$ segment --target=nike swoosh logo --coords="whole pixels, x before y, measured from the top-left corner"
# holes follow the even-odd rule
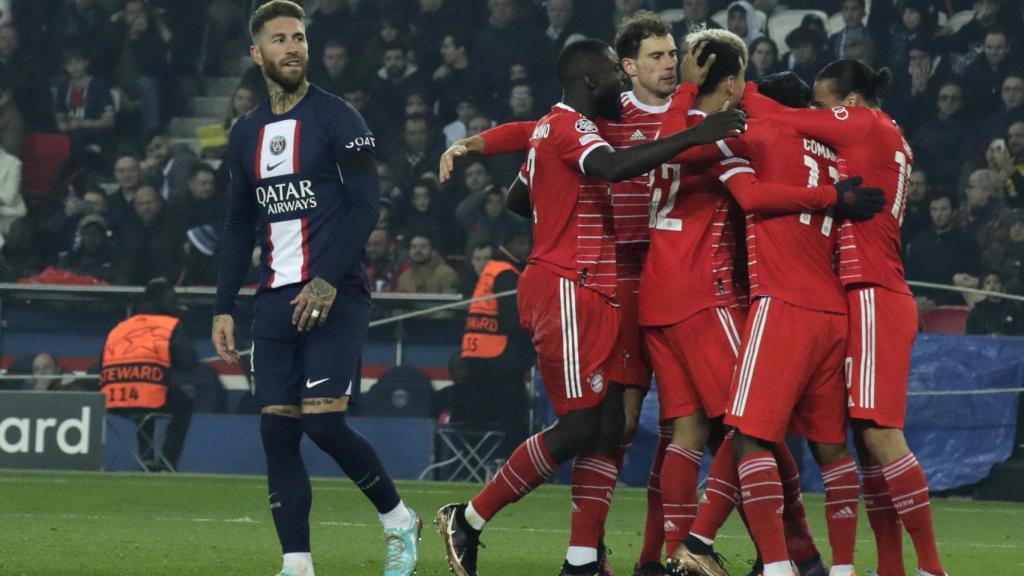
[[[323,379],[318,380],[314,381],[310,381],[308,378],[307,380],[306,385],[307,388],[312,388],[320,384],[329,380],[331,378],[325,378]]]
[[[270,163],[267,163],[266,167],[266,171],[270,172],[271,171],[282,165],[285,161],[284,159],[276,164],[271,165]]]

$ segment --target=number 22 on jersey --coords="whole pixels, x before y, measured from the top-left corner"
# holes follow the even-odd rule
[[[650,171],[650,185],[652,192],[650,207],[649,227],[654,229],[680,232],[683,227],[683,220],[679,218],[672,218],[668,216],[674,209],[680,187],[681,169],[680,164],[661,164],[660,169],[661,173],[660,180],[657,176],[657,169]],[[667,196],[663,188],[655,184],[669,182]],[[664,196],[665,204],[659,209]]]

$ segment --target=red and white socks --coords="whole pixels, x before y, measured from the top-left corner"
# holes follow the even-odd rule
[[[519,445],[489,484],[470,502],[465,514],[467,522],[476,530],[481,530],[486,522],[507,505],[517,501],[554,475],[558,468],[558,464],[553,458],[547,448],[542,434],[538,433]]]
[[[920,569],[930,574],[939,575],[945,574],[938,555],[933,527],[928,486],[923,470],[912,453],[883,467],[883,472],[893,505],[912,540],[917,554]]]
[[[853,573],[854,552],[856,543],[857,515],[859,496],[859,481],[856,464],[851,455],[847,456],[822,467],[821,471],[825,492],[825,512],[830,544],[832,548],[832,576],[840,576]]]
[[[647,563],[661,563],[665,537],[663,523],[663,502],[661,488],[661,475],[666,452],[672,436],[672,426],[663,424],[659,426],[659,439],[647,485],[647,513],[642,546],[638,561],[641,566]]]
[[[905,576],[903,560],[903,527],[892,501],[882,467],[876,465],[872,466],[864,466],[861,471],[863,499],[866,513],[875,538],[878,555],[878,572],[886,576]]]
[[[614,459],[601,456],[582,456],[575,459],[572,471],[572,510],[569,549],[566,558],[569,564],[578,566],[597,561],[598,544],[604,533],[604,528],[618,476],[618,470]]]
[[[666,552],[670,556],[689,532],[697,511],[697,482],[703,453],[673,444],[669,444],[666,450],[665,457],[662,467],[662,476],[666,481],[661,483],[663,516]]]
[[[739,461],[737,468],[739,477],[742,504],[753,537],[764,564],[764,576],[772,576],[778,574],[791,575],[783,524],[784,495],[778,467],[772,452],[765,450],[761,450],[747,456]],[[780,572],[784,565],[786,572]]]

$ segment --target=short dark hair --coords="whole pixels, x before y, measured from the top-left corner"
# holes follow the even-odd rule
[[[791,71],[785,71],[764,76],[758,83],[758,91],[765,96],[792,108],[808,108],[812,99],[812,89],[798,75]]]
[[[199,174],[205,172],[210,174],[216,177],[216,171],[209,165],[203,162],[199,162],[190,169],[188,178],[191,180],[195,178]]]
[[[687,44],[693,46],[702,42],[706,43],[697,57],[697,63],[703,66],[713,53],[716,58],[698,91],[700,95],[708,94],[714,92],[722,82],[730,76],[739,75],[748,60],[748,53],[741,39],[733,34],[722,30],[707,30],[691,34],[687,38]],[[738,78],[742,82],[744,78]]]
[[[955,195],[941,189],[932,191],[928,199],[929,204],[942,199],[947,199],[949,202],[952,209],[956,211],[957,205],[957,200]]]
[[[324,44],[324,51],[330,48],[344,48],[348,53],[348,47],[345,43],[340,40],[336,38],[331,38]]]
[[[636,59],[639,55],[639,50],[643,40],[650,37],[656,37],[671,36],[671,30],[669,26],[663,19],[653,12],[646,10],[641,10],[623,19],[618,27],[614,42],[616,51],[619,58],[625,58]]]
[[[425,230],[421,229],[415,231],[410,234],[409,241],[409,246],[417,238],[421,238],[425,239],[429,242],[432,249],[437,246],[437,242],[435,236],[432,232]]]
[[[892,75],[888,68],[884,67],[876,71],[870,66],[862,62],[850,59],[843,59],[828,64],[817,76],[816,80],[834,80],[834,93],[842,98],[851,93],[859,93],[869,104],[878,104],[885,90],[892,81]]]
[[[585,38],[565,46],[560,53],[557,62],[557,68],[559,80],[564,85],[575,79],[581,78],[594,70],[595,63],[604,58],[606,53],[611,48],[608,44],[600,40],[591,38]]]
[[[279,17],[294,18],[304,22],[305,16],[305,12],[301,6],[289,0],[270,0],[257,8],[250,17],[249,26],[250,34],[254,42],[256,37],[262,30],[265,24],[269,21]]]

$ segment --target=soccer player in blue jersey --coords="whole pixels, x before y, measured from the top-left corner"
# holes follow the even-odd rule
[[[270,96],[234,125],[226,158],[231,174],[230,206],[222,237],[220,270],[212,338],[220,356],[230,364],[240,361],[234,339],[233,307],[257,237],[263,249],[253,323],[252,380],[254,399],[261,408],[261,435],[267,462],[270,507],[283,552],[283,567],[278,576],[314,576],[308,525],[312,494],[309,477],[300,454],[300,442],[304,433],[333,458],[376,507],[386,535],[385,576],[410,576],[415,572],[420,519],[405,506],[369,442],[347,425],[346,411],[354,386],[360,386],[359,359],[369,320],[370,296],[362,261],[363,247],[378,218],[378,190],[374,156],[375,140],[361,116],[351,105],[307,82],[308,50],[301,6],[286,0],[273,0],[260,6],[250,18],[251,57],[261,67]]]

